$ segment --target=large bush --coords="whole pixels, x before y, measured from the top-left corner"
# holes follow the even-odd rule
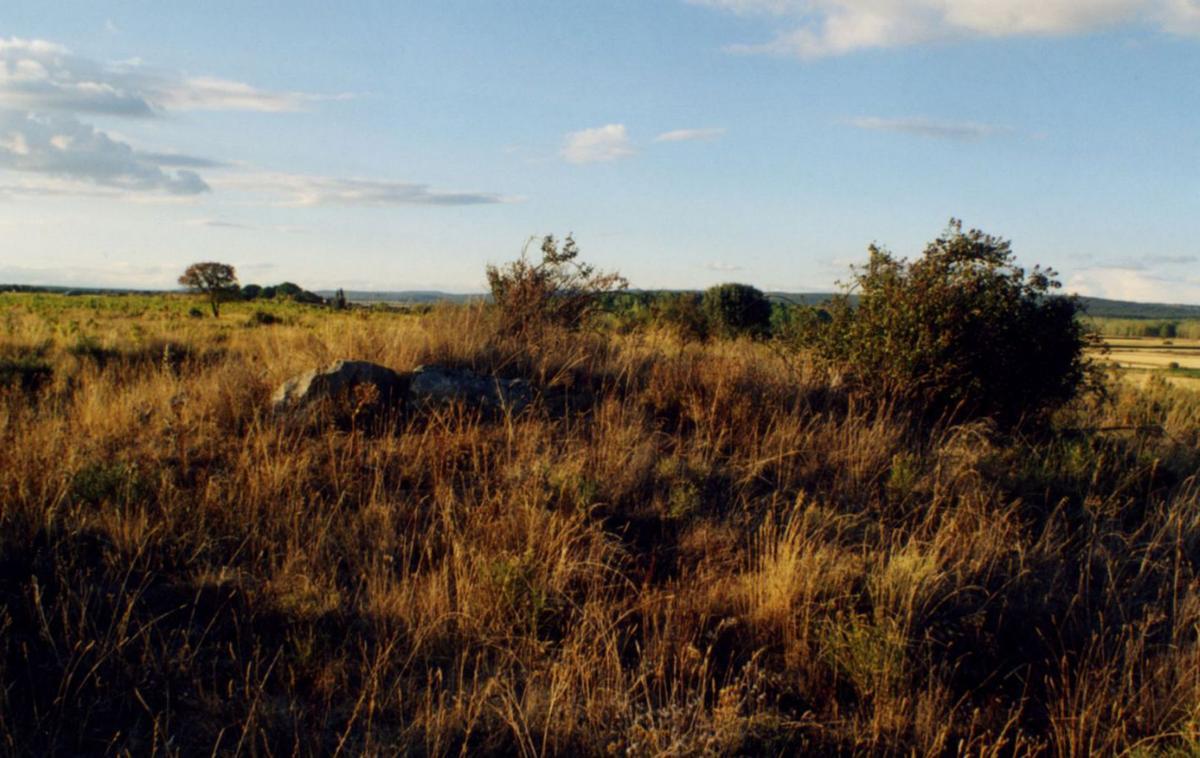
[[[850,291],[833,302],[831,322],[813,328],[817,352],[849,368],[850,376],[861,385],[914,405],[928,417],[955,421],[988,416],[1005,428],[1041,418],[1074,396],[1088,378],[1088,366],[1083,352],[1089,336],[1077,316],[1077,299],[1054,293],[1061,287],[1053,270],[1036,267],[1029,271],[1017,265],[1009,242],[974,229],[964,234],[960,221],[952,219],[944,235],[928,245],[920,258],[910,262],[872,244],[868,264],[855,270]],[[858,294],[857,304],[851,304],[850,293]]]
[[[712,331],[723,336],[732,337],[744,334],[755,336],[765,335],[769,330],[772,310],[770,302],[762,292],[751,286],[743,284],[729,283],[714,286],[705,291],[702,302],[702,307]]]
[[[602,295],[625,289],[628,282],[618,274],[598,271],[595,267],[578,260],[578,246],[570,234],[560,245],[552,235],[542,238],[540,261],[531,261],[525,250],[519,259],[500,267],[488,265],[486,273],[493,301],[499,309],[502,327],[513,333],[527,333],[549,324],[572,328],[579,326],[587,315],[595,309]]]

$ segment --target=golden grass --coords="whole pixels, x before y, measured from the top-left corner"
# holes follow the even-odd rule
[[[444,308],[422,316],[277,308],[284,325],[248,326],[249,307],[229,304],[219,320],[187,318],[186,300],[0,296],[6,320],[0,359],[53,370],[40,389],[4,389],[0,407],[0,747],[5,753],[245,754],[647,754],[844,752],[1005,754],[1184,753],[1200,749],[1200,401],[1157,380],[1140,389],[1116,385],[1107,404],[1081,400],[1047,437],[1000,439],[982,425],[921,432],[879,401],[850,396],[814,367],[748,341],[683,346],[664,334],[547,334],[534,345],[499,338],[484,308]],[[297,372],[339,357],[371,359],[401,370],[436,361],[526,377],[568,401],[539,404],[515,417],[491,418],[457,407],[383,428],[303,430],[272,421],[266,403],[274,385]]]

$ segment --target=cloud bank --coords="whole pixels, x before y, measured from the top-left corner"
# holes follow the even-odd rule
[[[298,111],[315,102],[353,97],[347,94],[326,95],[298,92],[269,91],[240,82],[213,77],[189,77],[149,69],[139,61],[101,63],[75,54],[65,47],[46,40],[0,39],[0,99],[6,106],[29,110],[144,118],[158,117],[173,111],[202,110],[279,112]]]
[[[124,193],[156,193],[176,197],[196,196],[212,190],[197,170],[231,168],[226,162],[176,152],[144,151],[84,121],[90,117],[154,119],[176,112],[205,110],[278,113],[300,111],[319,101],[349,99],[349,94],[328,95],[262,89],[243,82],[209,76],[191,77],[151,69],[139,60],[111,63],[93,61],[51,41],[0,37],[0,168],[27,175],[26,180],[0,187],[4,195],[114,195]],[[221,180],[220,185],[272,195],[277,204],[296,206],[343,205],[378,206],[415,205],[438,206],[477,205],[510,201],[490,193],[437,191],[420,183],[260,173]],[[619,129],[620,135],[601,134],[589,147],[586,135],[580,141],[577,155],[603,161],[602,152],[618,157],[624,127],[604,127]]]
[[[162,191],[172,195],[194,195],[209,191],[209,185],[188,167],[171,169],[164,166],[192,165],[199,160],[185,156],[162,157],[138,152],[128,145],[113,139],[103,132],[68,115],[0,110],[0,168],[64,179],[75,180],[128,191]]]
[[[1200,0],[687,0],[687,2],[743,15],[775,17],[780,28],[773,40],[730,46],[732,51],[814,58],[840,55],[862,50],[900,47],[928,42],[966,39],[1081,34],[1122,25],[1137,25],[1180,36],[1200,36]]]

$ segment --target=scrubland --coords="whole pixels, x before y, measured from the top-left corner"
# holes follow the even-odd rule
[[[542,332],[536,340],[504,338],[484,306],[445,307],[419,315],[264,306],[280,323],[230,304],[219,318],[188,319],[185,298],[0,297],[0,750],[10,754],[597,754],[1188,754],[1200,748],[1200,395],[1154,380],[1141,389],[1112,380],[1107,398],[1078,398],[1041,434],[1002,434],[983,422],[954,426],[918,424],[884,399],[854,395],[835,373],[761,340],[686,342],[662,330]],[[555,398],[514,415],[486,416],[466,408],[301,429],[270,417],[270,391],[290,375],[344,356],[404,369],[436,362],[529,379]]]

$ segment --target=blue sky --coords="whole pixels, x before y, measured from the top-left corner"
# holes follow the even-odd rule
[[[1055,266],[1073,291],[1129,299],[1200,303],[1200,0],[623,0],[519,2],[79,2],[6,0],[0,17],[0,281],[168,287],[190,261],[214,259],[235,264],[244,282],[293,280],[313,288],[482,290],[484,265],[514,258],[530,235],[574,233],[586,258],[645,287],[700,287],[742,280],[774,291],[830,289],[873,241],[912,256],[953,217],[1011,239],[1022,261]]]

